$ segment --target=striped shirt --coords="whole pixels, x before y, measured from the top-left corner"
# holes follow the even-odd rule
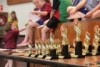
[[[99,1],[100,3],[100,0],[87,0],[86,7],[89,11],[90,11],[95,8],[98,4],[100,4]]]

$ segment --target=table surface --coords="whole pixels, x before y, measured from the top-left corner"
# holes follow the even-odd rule
[[[52,66],[63,67],[69,66],[68,67],[72,66],[70,67],[85,67],[86,66],[86,62],[88,66],[91,67],[98,67],[97,62],[99,63],[100,62],[100,58],[99,60],[100,56],[87,56],[84,58],[78,58],[64,59],[59,59],[51,60],[41,59],[28,57],[22,56],[10,55],[2,52],[2,54],[0,51],[0,58],[6,59],[10,59],[15,60],[26,62],[40,64]]]

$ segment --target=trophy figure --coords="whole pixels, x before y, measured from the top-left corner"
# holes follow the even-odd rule
[[[100,28],[98,28],[99,36],[99,41],[98,44],[99,42],[98,52],[99,56],[100,54]]]
[[[61,53],[62,57],[66,59],[71,58],[69,51],[69,42],[67,36],[67,28],[63,26],[60,28],[62,39],[62,48]],[[61,57],[61,56],[60,55],[60,57]]]
[[[57,59],[58,57],[56,51],[57,51],[55,46],[54,37],[53,33],[51,31],[50,34],[50,54],[49,54],[51,57],[51,59]]]
[[[33,49],[32,44],[29,43],[28,46],[28,53],[27,53],[24,55],[30,57],[32,55],[32,51]]]
[[[46,41],[44,42],[45,46],[45,55],[48,55],[49,51],[49,48],[48,41]]]
[[[84,41],[83,46],[84,46],[83,53],[81,54],[85,55],[89,55],[90,54],[89,51],[90,39],[90,33],[88,32],[86,32]]]
[[[57,55],[61,55],[61,42],[58,38],[56,41],[56,43]]]
[[[41,41],[41,54],[37,57],[41,59],[46,57],[46,47],[45,43]]]
[[[77,24],[74,25],[74,29],[76,33],[75,46],[75,55],[79,58],[83,58],[84,56],[82,54],[82,42],[80,38],[81,32],[81,25],[78,21],[77,23],[75,22]]]
[[[96,25],[94,29],[94,33],[93,46],[92,55],[98,55],[99,51],[98,53],[99,45],[100,37],[100,33],[98,25]]]
[[[38,56],[40,53],[38,45],[40,43],[37,41],[35,41],[35,52],[36,50],[35,54],[32,54],[31,57],[34,57],[32,58],[37,57],[38,57]]]

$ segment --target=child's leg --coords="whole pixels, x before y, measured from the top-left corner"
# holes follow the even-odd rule
[[[100,10],[96,11],[95,14],[94,12],[92,16],[93,20],[95,18],[100,18]]]
[[[42,40],[47,40],[49,36],[50,29],[55,28],[56,28],[59,21],[56,17],[52,17],[43,28],[41,32],[42,36]]]
[[[13,67],[13,60],[7,60],[7,62],[5,66],[6,67]]]
[[[29,39],[28,34],[26,31],[25,37],[22,43],[27,43]]]
[[[38,27],[40,25],[36,22],[31,22],[33,23],[29,23],[27,26],[26,30],[28,34],[27,34],[29,37],[29,42],[33,43],[33,35],[35,27]]]
[[[9,60],[8,59],[9,67],[13,67],[13,60]]]
[[[42,31],[41,35],[42,33],[42,40],[44,41],[48,39],[47,35],[48,37],[48,34],[49,30],[50,32],[50,28],[49,28],[45,25],[42,30],[41,33]]]
[[[7,60],[7,64],[6,62],[5,67],[9,67],[9,64]]]

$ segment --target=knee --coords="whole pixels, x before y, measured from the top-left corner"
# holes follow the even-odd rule
[[[42,34],[46,33],[44,26],[41,31]]]
[[[30,22],[27,26],[27,28],[33,28],[32,24]]]
[[[44,34],[48,32],[44,26],[41,31],[43,35]]]
[[[93,13],[92,17],[93,19],[98,18],[100,18],[100,11],[95,11],[97,12]]]

